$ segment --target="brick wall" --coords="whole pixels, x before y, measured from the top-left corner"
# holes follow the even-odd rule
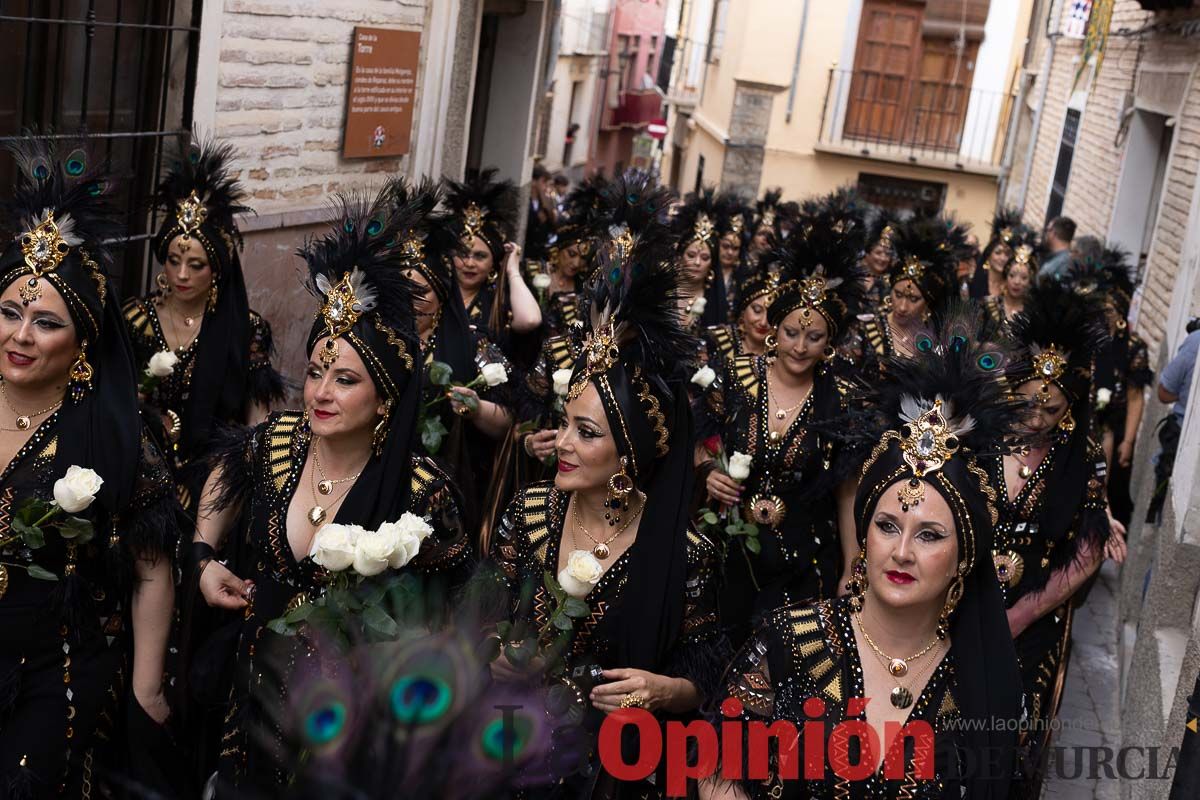
[[[214,133],[239,148],[245,168],[241,176],[260,215],[321,207],[328,193],[379,183],[383,173],[396,172],[405,166],[404,158],[345,160],[339,157],[353,28],[357,25],[422,29],[426,15],[427,0],[226,0],[221,21],[221,41]],[[418,91],[413,123],[415,132],[422,102]]]
[[[1161,36],[1140,39],[1110,36],[1103,64],[1089,90],[1062,212],[1076,221],[1079,235],[1106,235],[1115,203],[1122,162],[1122,150],[1118,141],[1120,113],[1126,92],[1134,91],[1133,80],[1139,63],[1189,65],[1200,61],[1195,41]],[[1138,329],[1150,344],[1152,361],[1156,358],[1163,335],[1180,258],[1200,154],[1200,81],[1193,80],[1177,125],[1154,242],[1148,257]],[[1043,226],[1052,175],[1056,165],[1062,128],[1082,50],[1081,40],[1059,39],[1052,68],[1034,159],[1026,206],[1026,221],[1035,226]],[[1171,19],[1170,15],[1145,12],[1135,0],[1117,0],[1110,31],[1139,28],[1149,19]],[[1083,76],[1079,87],[1087,86]]]

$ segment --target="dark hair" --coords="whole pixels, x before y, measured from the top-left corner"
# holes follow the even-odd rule
[[[1098,237],[1092,236],[1081,236],[1072,243],[1072,247],[1078,255],[1079,260],[1090,266],[1101,263],[1104,253],[1104,244]]]
[[[1070,244],[1074,238],[1076,231],[1076,225],[1074,221],[1068,217],[1060,216],[1052,219],[1047,225],[1047,229],[1054,233],[1056,238],[1065,243]]]
[[[1011,270],[1014,266],[1024,266],[1029,272],[1031,280],[1035,278],[1038,270],[1034,264],[1027,262],[1020,262],[1014,257],[1010,257],[1006,263],[1002,271],[1003,278],[1007,280],[1010,274]]]
[[[539,164],[535,164],[532,171],[532,179],[535,180],[546,179],[550,177],[549,171],[543,166]]]
[[[553,178],[553,184],[558,185],[564,186],[569,185],[570,181],[564,174],[558,172]]]

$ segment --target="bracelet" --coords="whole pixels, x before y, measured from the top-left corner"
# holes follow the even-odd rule
[[[529,449],[529,444],[532,433],[525,433],[522,437],[522,448],[528,457],[535,458],[534,453]]]
[[[197,564],[205,558],[216,558],[218,554],[214,547],[204,540],[198,540],[191,543],[190,555],[192,562]]]

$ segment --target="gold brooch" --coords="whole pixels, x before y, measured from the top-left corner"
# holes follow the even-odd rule
[[[1028,267],[1030,264],[1033,254],[1033,250],[1031,246],[1027,245],[1021,245],[1016,250],[1013,257],[1014,263]]]
[[[611,324],[606,324],[587,336],[583,344],[582,351],[586,366],[568,392],[568,400],[576,400],[585,390],[589,379],[594,375],[605,372],[616,364],[619,356],[615,333]]]
[[[1066,356],[1057,349],[1055,345],[1051,344],[1047,347],[1036,351],[1033,356],[1034,375],[1042,379],[1042,385],[1038,391],[1038,401],[1045,404],[1049,399],[1049,386],[1060,379],[1066,370],[1067,362]]]
[[[414,234],[406,238],[401,245],[400,257],[404,266],[413,267],[423,263],[425,258],[425,252],[424,243],[422,239]]]
[[[776,218],[776,212],[773,208],[764,210],[761,221],[760,227],[774,227]]]
[[[900,485],[897,494],[903,511],[907,512],[912,508],[920,504],[925,498],[925,485],[918,477],[913,477],[906,482]]]
[[[471,201],[464,210],[463,215],[464,232],[463,239],[468,242],[471,238],[479,236],[481,238],[482,229],[488,212]]]
[[[1003,242],[1007,244],[1012,240],[1014,233],[1013,229],[1010,227],[1004,227],[1000,232],[1000,238]]]
[[[959,440],[949,423],[943,411],[943,400],[939,396],[929,408],[914,417],[906,411],[904,416],[907,421],[901,430],[901,447],[904,460],[912,468],[917,479],[937,470],[959,449]]]
[[[1017,585],[1023,575],[1024,565],[1022,556],[1012,551],[993,551],[993,563],[999,582],[1007,588]]]
[[[895,228],[891,225],[887,225],[882,229],[878,243],[889,249],[892,247],[892,242],[895,232]]]
[[[201,226],[205,221],[209,210],[202,204],[194,189],[186,199],[178,203],[176,213],[177,221],[181,229],[181,234],[185,240],[198,232]]]
[[[336,285],[330,286],[324,281],[322,288],[328,288],[325,292],[325,300],[320,312],[326,324],[328,338],[322,350],[321,357],[322,362],[328,369],[338,358],[338,348],[336,339],[352,329],[365,309],[362,301],[358,298],[351,273],[346,273]]]
[[[735,214],[730,221],[730,230],[731,232],[740,236],[742,234],[744,227],[744,220],[740,214]]]
[[[916,255],[910,255],[905,261],[901,269],[900,280],[910,280],[917,282],[925,275],[925,266]]]
[[[694,241],[699,242],[706,245],[710,242],[714,232],[714,226],[711,220],[706,213],[702,212],[698,214],[694,227]]]
[[[610,257],[614,260],[622,262],[629,256],[633,249],[634,243],[634,239],[632,233],[627,225],[622,225],[618,234],[611,239],[609,249]]]

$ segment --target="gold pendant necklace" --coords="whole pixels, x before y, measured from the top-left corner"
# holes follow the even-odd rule
[[[310,471],[310,479],[311,489],[314,505],[308,512],[307,516],[310,523],[315,527],[324,522],[328,515],[326,507],[321,504],[321,496],[328,496],[332,494],[335,485],[354,481],[363,474],[361,469],[354,474],[346,478],[331,480],[325,477],[319,458],[319,437],[313,436],[312,450],[315,469]],[[330,501],[329,505],[333,506],[343,498],[353,486],[346,489],[342,494]],[[321,474],[321,480],[317,480],[317,473]]]
[[[577,529],[581,531],[593,544],[591,552],[599,560],[606,560],[611,554],[610,544],[630,527],[631,523],[640,515],[642,508],[637,513],[629,514],[623,524],[617,529],[615,533],[606,540],[602,542],[593,537],[583,523],[578,510],[578,506],[573,495],[571,503],[571,509],[573,520]]]
[[[859,629],[868,645],[880,659],[897,685],[890,694],[890,700],[894,707],[902,709],[907,708],[912,704],[914,698],[911,691],[900,683],[898,678],[905,676],[909,670],[909,662],[915,662],[924,656],[940,643],[941,639],[935,636],[933,640],[918,652],[906,658],[892,657],[883,652],[872,640],[863,623],[861,612],[854,616]]]
[[[15,409],[12,405],[8,397],[4,381],[0,377],[0,394],[2,394],[5,404],[8,408],[16,417],[16,430],[21,431],[28,431],[32,425],[32,419],[49,413],[57,409],[62,403],[61,399],[57,401],[50,406],[40,411],[29,414],[23,414]]]

